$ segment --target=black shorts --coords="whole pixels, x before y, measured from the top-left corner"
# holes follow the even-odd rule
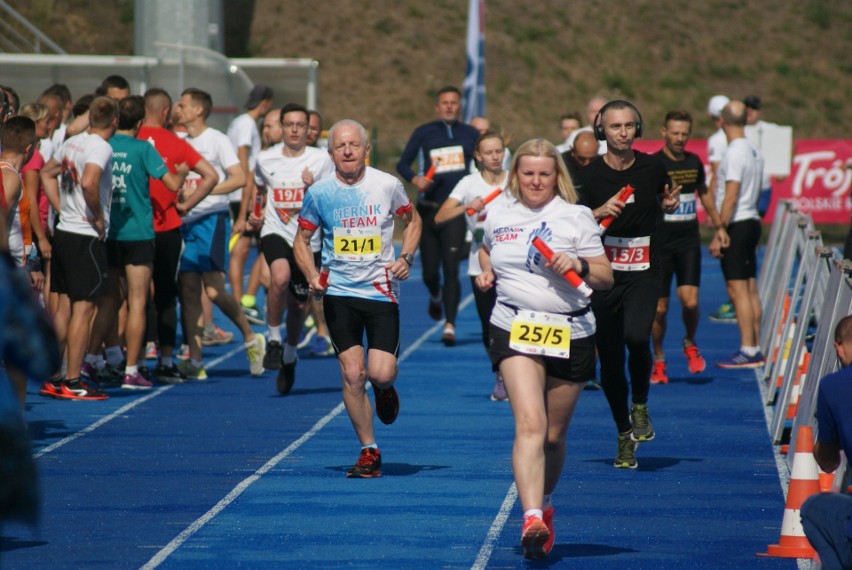
[[[751,219],[733,223],[728,226],[728,233],[730,240],[730,246],[722,250],[721,267],[725,280],[746,280],[757,277],[757,252],[762,228],[760,221]]]
[[[399,350],[399,307],[397,303],[351,297],[332,296],[326,295],[324,299],[324,307],[326,322],[334,349],[337,354],[355,346],[362,346],[364,333],[366,329],[367,349],[377,349],[398,356]]]
[[[261,240],[262,248],[262,252],[270,268],[274,261],[280,259],[284,259],[288,261],[290,267],[291,275],[288,288],[298,301],[303,302],[308,299],[308,280],[296,263],[293,249],[282,236],[273,234],[264,236]],[[319,267],[321,262],[321,252],[314,252],[314,258],[315,266]]]
[[[239,216],[239,212],[241,207],[241,202],[232,202],[229,202],[230,217],[232,221],[232,225],[236,222]],[[254,229],[246,223],[246,230],[241,233],[241,237],[259,237],[259,229]],[[245,218],[247,221],[250,212],[247,212]]]
[[[54,250],[51,260],[51,291],[60,294],[67,294],[72,301],[95,300],[106,292],[108,262],[105,243],[96,237],[71,233],[56,229],[54,233]]]
[[[544,363],[547,376],[567,381],[582,382],[595,378],[596,353],[594,336],[570,340],[570,357],[566,359],[562,358],[533,356],[514,350],[509,346],[510,332],[497,327],[492,324],[490,328],[490,341],[489,354],[492,364],[492,370],[496,372],[502,360],[514,356],[524,356],[541,359]]]
[[[660,298],[666,298],[670,297],[672,277],[676,276],[677,286],[700,286],[701,264],[701,251],[700,246],[682,248],[677,251],[659,251],[657,258],[658,266],[661,277],[661,283]]]
[[[107,257],[109,267],[122,268],[127,265],[152,265],[155,257],[155,239],[149,240],[119,241],[110,240],[106,241]]]

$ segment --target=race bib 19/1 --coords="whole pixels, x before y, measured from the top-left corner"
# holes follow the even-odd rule
[[[604,240],[604,248],[607,256],[611,263],[613,269],[623,271],[642,271],[650,268],[650,236],[632,238],[620,237],[606,236]]]
[[[543,312],[522,310],[518,312],[513,321],[510,333],[510,348],[526,354],[564,358],[570,357],[571,320],[569,316]]]
[[[334,231],[334,256],[336,260],[355,261],[372,261],[380,258],[382,250],[382,236],[378,227],[356,228],[342,228],[336,227]]]

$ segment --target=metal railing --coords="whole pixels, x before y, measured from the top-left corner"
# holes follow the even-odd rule
[[[65,51],[15,10],[5,1],[0,0],[0,52],[13,53],[50,53],[65,54]]]

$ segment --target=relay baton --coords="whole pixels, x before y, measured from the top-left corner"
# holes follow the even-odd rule
[[[593,292],[589,286],[572,268],[563,273],[563,277],[583,295],[586,297],[590,297]],[[533,246],[541,252],[549,262],[551,261],[554,254],[553,250],[540,238],[536,237],[533,241]]]
[[[424,177],[429,181],[433,181],[436,169],[436,168],[440,163],[440,159],[435,159],[437,160],[433,161],[430,167],[427,171]],[[421,190],[420,193],[425,192],[425,190]]]
[[[503,190],[502,188],[498,188],[491,193],[482,199],[485,205],[486,205],[495,199],[501,194]],[[468,208],[466,211],[467,215],[471,216],[475,214],[476,210],[472,208]]]
[[[319,278],[319,284],[324,288],[328,286],[328,284],[330,269],[327,267],[322,267]],[[323,297],[323,294],[314,294],[314,300],[320,301]]]
[[[259,219],[263,214],[263,194],[257,189],[253,210],[253,215]]]
[[[625,202],[634,193],[634,189],[631,185],[627,185],[619,191],[618,200]],[[610,215],[602,219],[599,225],[602,234],[606,231],[614,219],[614,215]]]

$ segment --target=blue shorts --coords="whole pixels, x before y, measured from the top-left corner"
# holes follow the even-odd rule
[[[227,211],[224,211],[204,216],[192,222],[181,226],[181,232],[185,245],[179,268],[180,272],[203,273],[208,272],[228,272],[228,240],[231,230],[231,222]]]

